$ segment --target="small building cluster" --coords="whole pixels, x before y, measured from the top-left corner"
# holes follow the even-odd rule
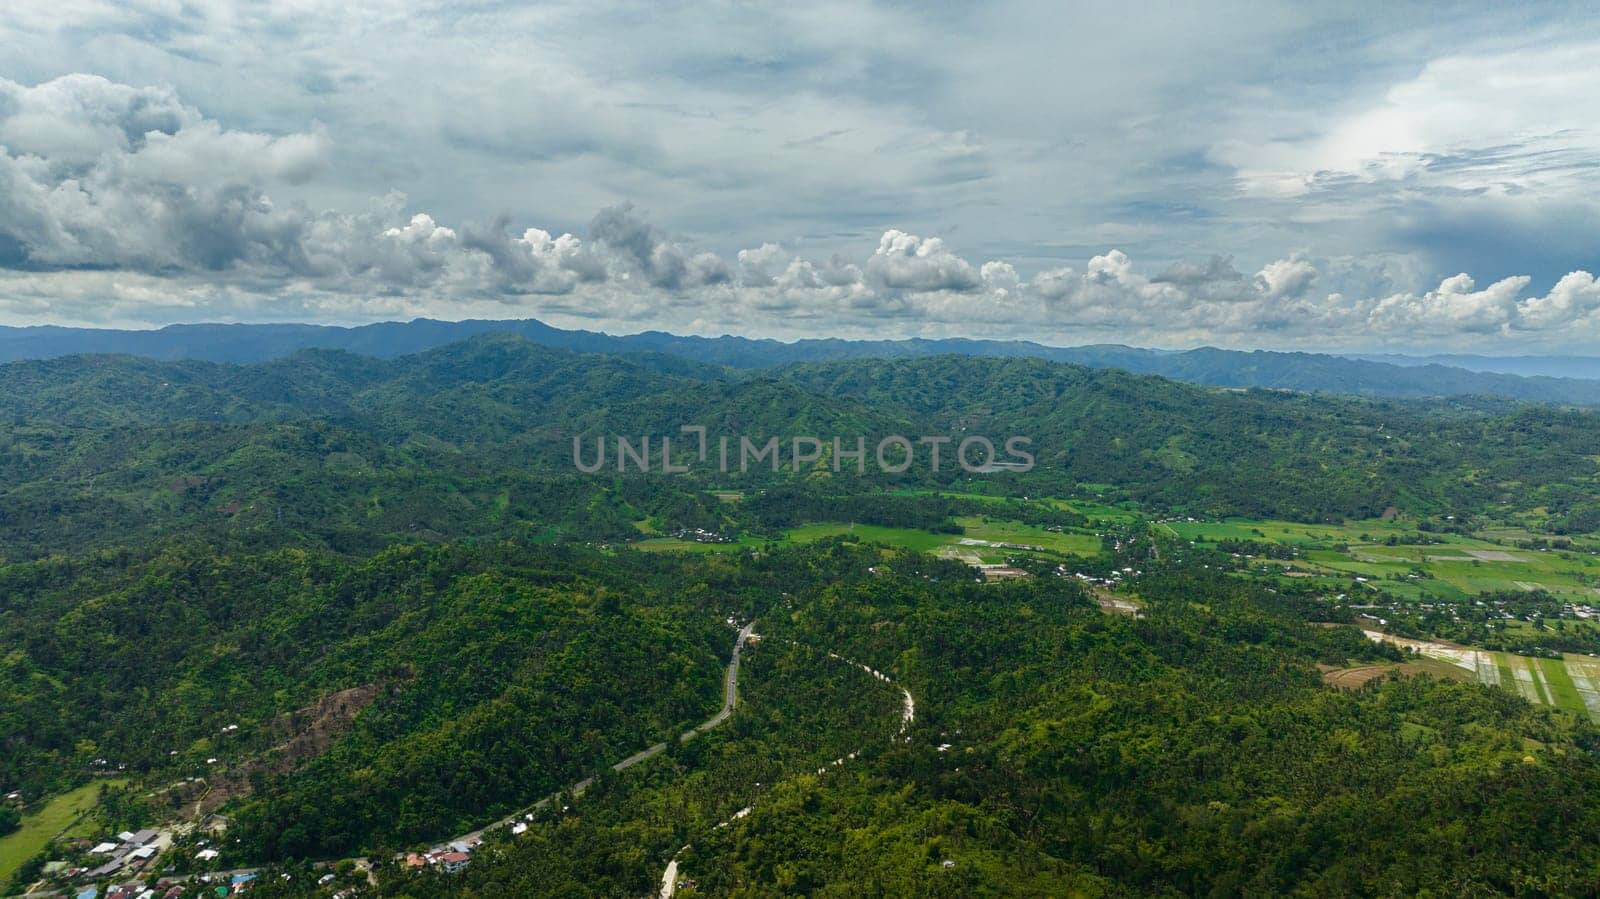
[[[424,853],[407,853],[404,863],[407,868],[419,868],[435,866],[447,873],[456,873],[465,869],[471,861],[471,853],[481,844],[481,840],[475,836],[454,841],[446,846],[436,847]]]
[[[83,876],[93,878],[103,877],[118,872],[138,872],[162,850],[161,833],[153,829],[144,829],[136,832],[123,832],[116,835],[116,841],[103,841],[88,850],[91,855],[104,858],[103,863],[91,868],[70,870],[66,872],[69,877]]]
[[[734,538],[701,528],[684,528],[673,532],[671,536],[681,540],[711,544],[727,544],[735,542]]]

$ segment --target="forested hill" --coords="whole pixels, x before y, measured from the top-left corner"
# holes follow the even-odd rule
[[[732,522],[703,489],[796,484],[834,494],[906,486],[980,488],[996,492],[1070,495],[1087,483],[1162,511],[1330,520],[1376,516],[1392,506],[1413,513],[1470,515],[1496,502],[1574,515],[1593,505],[1600,415],[1550,406],[1383,400],[1199,387],[1159,378],[1030,359],[945,356],[899,360],[858,360],[743,372],[660,354],[595,355],[552,349],[506,334],[485,337],[387,361],[321,349],[252,366],[95,355],[0,365],[0,539],[13,558],[197,531],[268,546],[288,540],[352,550],[378,547],[396,536],[525,535],[538,527],[585,539],[636,540],[634,521],[653,516],[670,528]],[[1038,465],[1026,474],[971,475],[948,463],[936,474],[924,462],[902,475],[833,473],[826,460],[805,476],[758,466],[744,475],[703,466],[684,477],[576,471],[572,439],[650,435],[673,436],[679,462],[694,450],[678,428],[704,424],[712,437],[879,439],[887,435],[1028,436]]]
[[[1056,347],[1025,341],[942,339],[873,340],[811,339],[790,342],[729,336],[711,338],[676,335],[655,331],[623,336],[555,328],[536,320],[446,322],[422,319],[348,328],[297,324],[245,325],[176,325],[151,332],[53,327],[0,328],[0,361],[53,358],[77,354],[117,353],[155,359],[253,363],[281,358],[306,349],[335,349],[385,358],[416,353],[491,332],[513,333],[546,346],[586,352],[621,353],[656,352],[737,368],[762,368],[787,364],[863,358],[902,358],[952,354],[1034,358],[1162,376],[1211,386],[1256,387],[1395,397],[1496,396],[1529,401],[1600,405],[1600,380],[1536,375],[1541,369],[1524,361],[1519,374],[1499,373],[1480,364],[1454,365],[1404,357],[1364,358],[1308,353],[1227,350],[1205,347],[1176,353],[1114,345]]]
[[[1024,357],[937,356],[799,363],[747,371],[663,353],[589,354],[491,334],[390,359],[320,348],[250,365],[95,354],[0,364],[0,789],[29,797],[28,824],[79,790],[99,805],[25,860],[10,887],[108,885],[101,875],[45,874],[52,860],[88,869],[99,837],[159,825],[175,840],[141,875],[258,870],[252,897],[637,896],[655,893],[670,859],[692,895],[1588,895],[1600,857],[1600,733],[1587,718],[1525,702],[1509,690],[1433,677],[1379,677],[1358,690],[1330,689],[1324,670],[1400,669],[1401,651],[1366,638],[1330,581],[1248,574],[1240,541],[1190,543],[1149,514],[1234,514],[1331,521],[1405,510],[1421,539],[1485,511],[1596,516],[1600,412],[1500,400],[1399,400],[1218,387]],[[837,472],[826,458],[796,470],[580,473],[571,463],[572,438],[676,436],[682,424],[705,424],[711,437],[1028,436],[1039,464],[1030,472]],[[873,542],[873,531],[950,537],[1000,518],[1065,542],[991,581],[960,560]],[[464,870],[400,860],[486,827]],[[739,657],[738,706],[721,718],[734,647],[754,631]]]

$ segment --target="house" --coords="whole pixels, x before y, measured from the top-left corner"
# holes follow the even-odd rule
[[[464,852],[454,851],[443,855],[439,858],[439,862],[444,870],[449,873],[455,873],[464,869],[470,861],[471,856]]]
[[[118,843],[104,842],[100,842],[88,851],[92,854],[106,854],[114,852],[118,847]]]
[[[124,860],[122,854],[115,854],[108,862],[87,872],[89,877],[97,878],[108,875],[121,868]]]
[[[137,860],[144,861],[154,857],[158,851],[158,847],[154,846],[144,846],[129,853],[127,857],[131,860]]]
[[[160,833],[153,829],[143,829],[124,838],[124,841],[132,844],[135,846],[143,846],[154,840]]]
[[[75,899],[95,899],[98,895],[98,887],[92,885],[85,888],[76,895]]]
[[[217,858],[221,854],[213,848],[205,848],[196,853],[195,858],[201,861],[209,861]]]

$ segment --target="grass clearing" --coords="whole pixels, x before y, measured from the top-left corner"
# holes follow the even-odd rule
[[[1092,534],[1052,531],[1036,526],[1009,520],[989,519],[978,516],[956,518],[966,533],[954,538],[955,543],[962,543],[963,539],[1031,546],[1062,553],[1077,555],[1098,555],[1102,549],[1101,539]]]
[[[98,805],[101,788],[118,785],[122,781],[97,781],[49,799],[41,809],[25,815],[22,819],[20,829],[0,839],[0,884],[7,882],[24,863],[44,848],[49,841]]]
[[[935,553],[982,564],[1002,563],[1011,555],[1041,552],[1091,556],[1102,552],[1101,539],[1090,533],[1054,531],[1012,520],[973,516],[955,519],[962,526],[964,534],[938,533],[916,528],[904,528],[845,522],[817,522],[784,531],[780,541],[804,543],[839,536],[853,536],[862,540],[918,552]],[[649,552],[714,552],[756,549],[770,542],[764,538],[747,536],[730,543],[705,543],[666,536],[659,536],[637,541],[632,547]]]

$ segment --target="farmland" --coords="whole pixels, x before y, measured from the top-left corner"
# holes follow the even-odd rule
[[[807,543],[832,537],[851,536],[867,542],[876,542],[899,548],[991,563],[1003,562],[1007,555],[1031,555],[1041,551],[1071,555],[1092,555],[1100,552],[1100,538],[1090,533],[1062,533],[1016,522],[973,516],[956,519],[965,532],[961,534],[935,533],[920,529],[837,522],[814,523],[784,531],[781,543]],[[755,537],[743,537],[727,543],[705,543],[674,537],[653,537],[634,544],[636,548],[647,551],[717,552],[760,547],[770,541]]]
[[[1425,535],[1398,521],[1371,520],[1334,525],[1231,519],[1218,522],[1163,522],[1158,526],[1180,539],[1214,542],[1232,540],[1274,543],[1297,548],[1296,569],[1348,580],[1358,577],[1395,582],[1384,586],[1415,597],[1430,596],[1455,599],[1486,591],[1546,591],[1573,601],[1600,602],[1600,553],[1582,544],[1559,550],[1516,547],[1508,532],[1485,531],[1482,536],[1433,533]]]
[[[1415,640],[1369,630],[1365,634],[1372,640],[1390,643],[1415,653],[1423,659],[1447,663],[1477,682],[1511,691],[1532,703],[1553,706],[1600,721],[1600,658],[1568,653],[1560,658],[1539,658],[1498,651],[1481,650],[1435,641]]]

